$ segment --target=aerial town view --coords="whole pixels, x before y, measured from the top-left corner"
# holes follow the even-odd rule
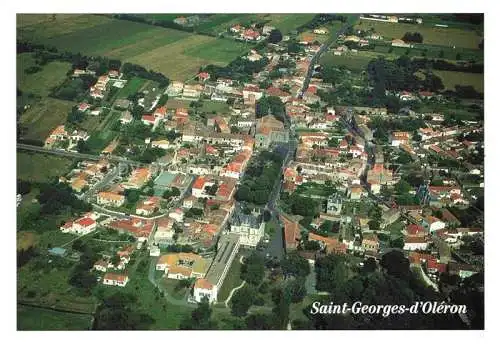
[[[16,14],[17,186],[17,330],[484,330],[484,16],[480,13],[372,13],[74,14]]]

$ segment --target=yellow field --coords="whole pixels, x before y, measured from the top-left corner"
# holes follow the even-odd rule
[[[446,89],[453,90],[455,89],[455,85],[460,85],[464,86],[469,85],[474,87],[477,92],[484,93],[484,74],[470,73],[450,71],[433,70],[433,73],[440,77]]]
[[[200,66],[208,64],[225,65],[226,63],[186,55],[184,51],[188,48],[213,42],[218,39],[206,36],[193,35],[179,41],[165,45],[141,54],[127,58],[128,61],[145,66],[153,70],[161,72],[173,80],[183,80],[196,74]]]
[[[361,24],[356,24],[355,29],[367,30],[372,28],[379,34],[383,36],[385,40],[400,39],[404,36],[406,32],[419,32],[423,37],[423,44],[436,45],[449,47],[453,47],[453,46],[465,48],[477,49],[482,39],[476,32],[470,30],[451,28],[427,27],[417,24],[395,23],[381,22],[366,20],[361,20]]]
[[[51,131],[53,129],[57,126],[66,122],[68,112],[70,111],[74,104],[73,102],[60,100],[51,98],[45,98],[34,105],[22,115],[20,121],[22,126],[27,127],[27,132],[24,136],[25,138],[44,141]]]
[[[35,245],[37,240],[37,236],[32,232],[21,232],[17,234],[17,250],[25,250],[29,248],[30,246],[34,246]]]

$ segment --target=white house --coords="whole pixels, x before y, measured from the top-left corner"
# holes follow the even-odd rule
[[[412,251],[417,250],[426,250],[428,246],[428,243],[426,237],[405,236],[404,245],[403,249]]]
[[[438,230],[445,228],[446,226],[445,222],[444,222],[437,218],[433,216],[428,216],[422,221],[422,225],[427,231],[431,233]]]
[[[106,273],[103,279],[103,284],[108,285],[116,286],[125,287],[129,280],[128,275],[124,274],[108,273]]]
[[[169,213],[169,217],[180,223],[184,220],[184,213],[182,209],[178,208],[173,211]]]
[[[197,303],[198,302],[202,302],[203,298],[207,298],[208,302],[211,303],[215,302],[217,298],[217,286],[212,284],[205,278],[201,278],[196,280],[193,290],[193,295]]]

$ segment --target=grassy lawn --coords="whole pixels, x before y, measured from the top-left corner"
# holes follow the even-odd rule
[[[184,52],[187,56],[194,57],[200,59],[212,60],[215,61],[217,65],[224,65],[247,52],[255,46],[253,43],[241,42],[230,39],[217,39],[214,41],[208,41],[199,45],[194,45],[191,47],[187,47]]]
[[[274,26],[278,29],[284,34],[285,34],[310,21],[316,14],[308,13],[310,14],[271,14],[263,16],[263,20],[269,20],[269,25]]]
[[[396,23],[379,22],[367,20],[361,20],[354,28],[357,29],[367,30],[373,27],[376,32],[384,37],[384,40],[400,39],[404,36],[406,32],[419,32],[423,37],[423,43],[426,44],[443,46],[448,47],[453,47],[453,46],[465,48],[477,49],[482,39],[475,31],[463,29],[451,28],[428,27],[416,24]]]
[[[320,64],[327,66],[331,66],[332,65],[341,67],[341,66],[345,67],[350,70],[355,71],[364,71],[370,61],[376,57],[362,53],[354,54],[343,54],[339,56],[334,55],[333,52],[328,52],[322,56],[320,60]]]
[[[299,194],[318,196],[322,196],[326,197],[330,195],[334,192],[335,188],[333,186],[329,187],[328,186],[312,182],[310,183],[306,183],[301,185],[297,187],[296,193]]]
[[[179,325],[183,318],[190,315],[192,311],[192,308],[183,307],[170,304],[163,298],[157,297],[153,286],[148,280],[146,274],[135,272],[131,277],[130,281],[125,288],[109,287],[103,285],[99,285],[100,288],[104,289],[105,293],[123,292],[132,293],[138,297],[137,305],[136,309],[151,316],[156,322],[149,328],[152,330],[167,330],[178,329]]]
[[[70,271],[74,264],[73,262],[63,259],[55,257],[49,257],[41,255],[32,259],[25,265],[17,270],[17,297],[19,302],[49,307],[53,306],[58,309],[72,310],[91,314],[94,310],[96,302],[93,297],[82,297],[75,293],[73,288],[68,283]],[[53,261],[50,264],[49,259]]]
[[[468,85],[473,86],[476,91],[483,93],[484,91],[484,74],[469,73],[452,71],[448,71],[434,70],[433,72],[442,79],[445,89],[451,90],[455,90],[455,85]]]
[[[400,235],[401,237],[401,232],[405,227],[404,223],[401,221],[396,221],[396,222],[386,227],[386,230],[389,230],[393,239],[398,238]]]
[[[28,74],[24,71],[28,68],[36,66],[32,53],[23,53],[18,55],[16,60],[17,64],[17,88],[24,92],[29,92],[44,97],[50,93],[52,88],[59,86],[66,78],[67,71],[71,68],[71,64],[67,62],[54,61],[42,66],[42,70],[32,74]]]
[[[73,160],[65,157],[56,156],[29,152],[17,151],[17,178],[20,179],[35,182],[48,182],[52,179],[68,173],[73,166]]]
[[[218,302],[223,302],[227,299],[232,289],[240,285],[242,281],[240,278],[241,264],[239,261],[241,254],[237,254],[228,272],[220,290],[218,294]]]
[[[179,299],[183,299],[188,291],[190,290],[186,288],[180,288],[182,289],[177,288],[177,286],[179,282],[178,280],[172,279],[163,278],[161,281],[164,285],[167,292],[169,294],[175,298]]]
[[[229,112],[229,106],[228,104],[223,102],[211,101],[206,100],[204,101],[203,102],[203,106],[199,109],[201,112],[205,112],[210,114],[225,113]]]
[[[44,141],[53,129],[59,125],[65,123],[68,113],[74,105],[74,102],[60,100],[51,98],[45,98],[34,105],[23,114],[20,119],[21,126],[24,128],[23,138],[27,139]]]
[[[143,79],[138,77],[133,77],[132,79],[128,81],[124,88],[123,88],[119,91],[117,95],[117,99],[123,98],[127,98],[128,96],[133,94],[140,90],[140,89],[144,84],[147,81]]]
[[[19,305],[17,307],[17,330],[85,330],[89,329],[92,317],[91,315],[59,312],[48,309],[35,308],[27,306]]]

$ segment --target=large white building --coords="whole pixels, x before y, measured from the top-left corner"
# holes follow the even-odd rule
[[[232,234],[236,234],[240,236],[240,245],[245,246],[252,247],[256,247],[259,242],[262,238],[264,236],[265,224],[263,220],[262,215],[257,216],[253,215],[249,215],[238,213],[234,214],[230,223],[231,227],[230,232]]]

